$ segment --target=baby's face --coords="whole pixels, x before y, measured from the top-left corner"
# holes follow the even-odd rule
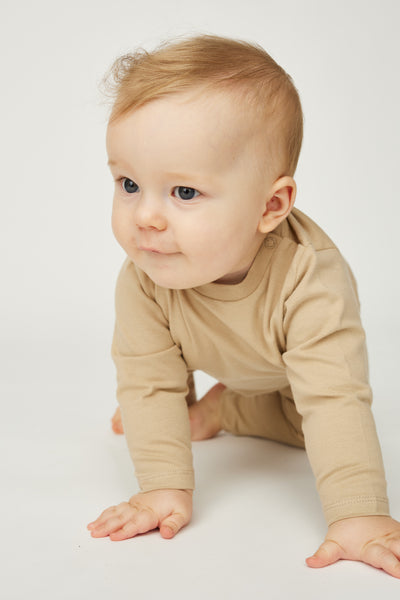
[[[179,95],[155,100],[111,124],[107,133],[107,149],[115,186],[112,219],[113,230],[117,240],[130,258],[158,285],[174,289],[190,288],[212,282],[237,283],[244,278],[255,256],[264,236],[258,229],[261,216],[265,212],[269,189],[274,182],[256,169],[256,144],[253,136],[249,136],[245,120],[226,96],[213,94],[207,98]]]

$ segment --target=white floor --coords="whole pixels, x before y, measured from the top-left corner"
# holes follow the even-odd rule
[[[46,599],[173,598],[179,599],[305,598],[344,599],[358,597],[392,599],[400,597],[400,582],[363,564],[342,562],[320,571],[308,569],[303,560],[314,551],[323,539],[325,527],[311,472],[304,452],[260,439],[238,438],[223,434],[212,440],[193,444],[197,482],[193,522],[173,540],[164,540],[155,532],[124,542],[91,539],[85,527],[103,508],[126,499],[137,490],[124,439],[110,432],[109,418],[114,408],[113,392],[114,378],[107,347],[103,343],[75,345],[65,336],[57,343],[14,344],[3,357],[4,374],[1,437],[4,472],[2,476],[1,597],[7,600],[31,598]],[[396,391],[377,377],[375,412],[386,464],[393,515],[400,517],[399,451],[398,434],[399,415],[387,410]],[[198,380],[200,393],[209,383],[200,373]],[[382,377],[386,369],[382,361]]]

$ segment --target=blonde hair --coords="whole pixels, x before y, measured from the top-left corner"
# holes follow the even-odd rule
[[[227,90],[239,94],[239,106],[257,120],[257,126],[261,125],[273,137],[281,159],[281,175],[293,175],[297,165],[303,137],[303,116],[299,96],[291,78],[262,47],[252,43],[211,35],[199,35],[194,37],[174,42],[166,42],[150,53],[143,49],[120,57],[115,61],[105,79],[106,88],[113,99],[110,122],[115,120],[155,99],[196,89],[215,91]]]

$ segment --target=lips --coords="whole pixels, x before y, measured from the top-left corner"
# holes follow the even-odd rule
[[[166,252],[156,249],[156,248],[140,246],[138,248],[139,250],[155,254],[166,255],[175,254],[173,253]]]
[[[140,246],[138,249],[142,251],[155,253],[159,254],[163,254],[162,252],[154,248],[149,248]]]

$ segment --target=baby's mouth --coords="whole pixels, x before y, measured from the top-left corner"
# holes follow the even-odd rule
[[[177,252],[166,252],[152,247],[138,246],[138,250],[154,254],[164,255],[165,256],[169,256],[175,254],[177,254]]]

